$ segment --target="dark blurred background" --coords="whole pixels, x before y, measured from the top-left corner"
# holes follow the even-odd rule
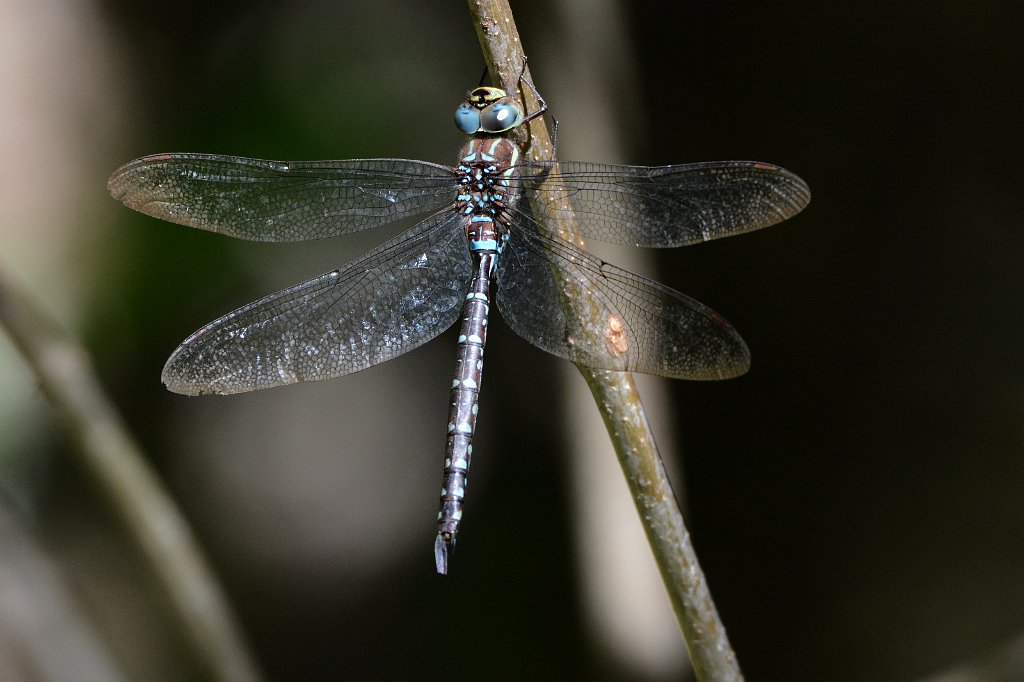
[[[815,197],[803,215],[761,233],[654,255],[643,271],[719,310],[741,330],[755,357],[750,375],[724,383],[649,382],[661,407],[656,422],[704,571],[749,680],[919,680],[995,655],[1024,635],[1024,308],[1021,135],[1022,4],[1007,2],[563,2],[513,3],[533,76],[559,122],[560,157],[650,165],[721,159],[757,159],[782,164],[808,180]],[[630,580],[592,591],[581,578],[580,507],[573,468],[566,454],[592,427],[564,427],[573,408],[589,410],[577,376],[494,321],[466,522],[450,577],[434,576],[430,554],[455,332],[397,360],[345,379],[228,398],[187,399],[164,391],[158,377],[166,356],[191,330],[250,299],[331,269],[397,232],[394,228],[318,244],[256,245],[155,221],[111,201],[103,184],[117,165],[149,152],[201,151],[280,159],[392,156],[453,163],[460,141],[451,113],[484,65],[470,19],[461,2],[94,2],[8,0],[0,11],[3,154],[0,264],[86,343],[110,392],[198,533],[269,679],[681,679],[681,644],[671,619],[658,620],[664,651],[642,652],[605,631],[593,604]],[[66,453],[69,445],[8,342],[0,339],[0,483],[5,544],[0,610],[22,609],[2,630],[8,641],[58,641],[70,668],[103,679],[190,679],[195,675],[147,567]],[[12,598],[26,574],[49,577],[40,592]],[[606,549],[623,554],[616,532],[598,529]],[[18,630],[25,622],[49,625],[31,638]],[[86,679],[43,671],[37,679]]]

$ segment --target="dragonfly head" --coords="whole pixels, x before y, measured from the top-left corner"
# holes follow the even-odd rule
[[[491,87],[478,87],[471,92],[455,112],[455,122],[460,131],[469,135],[480,132],[493,134],[508,131],[520,125],[524,119],[523,111],[519,104],[502,89]]]

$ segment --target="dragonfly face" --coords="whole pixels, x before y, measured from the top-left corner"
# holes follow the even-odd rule
[[[492,87],[478,87],[469,94],[466,101],[457,108],[455,115],[455,122],[458,129],[467,134],[474,134],[479,132],[495,134],[506,132],[524,123],[524,114],[522,109],[514,99],[508,96],[504,90]]]
[[[454,116],[460,131],[472,136],[455,166],[395,158],[280,162],[210,154],[176,153],[147,156],[124,165],[107,182],[112,195],[131,208],[161,219],[235,237],[259,241],[296,241],[344,235],[414,216],[426,216],[420,223],[358,259],[321,276],[257,300],[206,325],[187,338],[168,359],[161,377],[170,390],[185,394],[234,393],[348,375],[410,351],[460,322],[456,372],[452,384],[435,558],[437,571],[445,574],[458,531],[476,421],[488,317],[493,299],[509,327],[531,344],[569,361],[599,369],[640,372],[694,380],[724,379],[744,373],[749,365],[749,350],[733,327],[710,308],[672,289],[601,260],[549,233],[536,216],[552,216],[581,238],[644,247],[683,246],[760,229],[797,214],[811,199],[802,179],[778,166],[754,161],[731,161],[648,167],[571,162],[523,162],[519,146],[505,134],[542,113],[543,108],[529,115],[501,89],[483,87],[473,90]],[[592,325],[564,295],[566,291],[585,292],[585,305],[601,322]]]

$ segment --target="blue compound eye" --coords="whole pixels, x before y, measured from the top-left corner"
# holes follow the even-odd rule
[[[516,127],[522,123],[523,117],[522,111],[516,102],[510,98],[506,98],[487,107],[481,113],[481,123],[480,127],[483,131],[491,133],[500,133]]]
[[[468,102],[465,102],[456,109],[455,116],[455,124],[460,131],[466,134],[472,134],[477,132],[481,127],[481,119],[480,112]]]

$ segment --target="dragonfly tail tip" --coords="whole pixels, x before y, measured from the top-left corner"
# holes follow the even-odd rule
[[[443,533],[438,533],[434,545],[434,554],[437,573],[441,575],[446,575],[448,571],[448,557],[451,550],[454,546],[454,538]]]

